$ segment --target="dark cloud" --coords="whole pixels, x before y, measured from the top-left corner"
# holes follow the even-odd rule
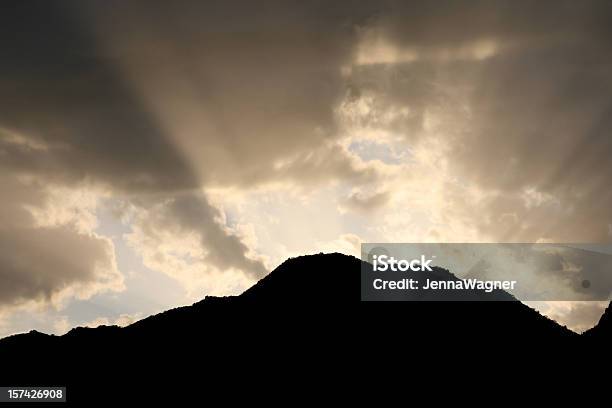
[[[182,230],[188,232],[195,231],[201,239],[202,247],[208,249],[204,261],[221,270],[233,268],[243,271],[255,279],[260,279],[268,272],[262,262],[248,257],[249,248],[235,236],[224,230],[217,220],[221,218],[220,212],[206,201],[205,197],[194,195],[176,197],[168,203],[167,209],[170,222],[176,220]]]
[[[476,201],[466,197],[466,191],[446,191],[446,195],[456,216],[463,212],[468,223],[477,226],[482,233],[496,240],[525,242],[546,239],[570,242],[610,240],[612,196],[608,180],[612,170],[612,115],[612,51],[610,47],[612,8],[609,2],[450,2],[422,5],[395,3],[391,7],[394,12],[382,13],[364,32],[365,43],[373,36],[392,48],[390,60],[378,65],[372,62],[353,71],[352,84],[363,94],[374,95],[377,106],[384,110],[389,106],[407,106],[413,114],[390,127],[404,134],[410,143],[420,142],[424,138],[436,138],[450,171],[461,183],[478,187],[484,194]],[[488,48],[480,55],[481,40]],[[435,129],[428,129],[428,119]],[[369,50],[376,51],[375,41]]]
[[[3,47],[7,51],[0,66],[0,88],[4,93],[0,105],[0,126],[42,144],[54,147],[44,151],[9,150],[2,167],[25,173],[42,174],[69,181],[93,180],[128,190],[184,190],[205,183],[251,185],[284,176],[273,168],[276,161],[313,149],[335,137],[334,108],[345,93],[340,67],[350,61],[355,25],[369,14],[354,7],[349,14],[319,2],[308,4],[232,2],[175,2],[65,2],[17,4],[2,15]],[[335,159],[350,167],[350,159],[341,151]],[[327,167],[318,171],[334,177]]]
[[[116,269],[112,244],[108,240],[90,235],[77,233],[69,226],[43,228],[0,228],[0,259],[2,263],[0,269],[0,306],[18,305],[27,301],[48,303],[61,300],[63,294],[85,298],[104,290],[121,290],[123,283],[122,277]]]
[[[32,208],[45,208],[50,202],[49,191],[34,183],[22,183],[4,175],[0,175],[0,186],[4,198],[0,204],[0,287],[0,310],[8,306],[18,306],[29,301],[44,304],[61,301],[66,297],[78,297],[87,298],[98,292],[110,290],[121,290],[123,286],[123,277],[116,268],[113,245],[109,240],[86,231],[80,231],[74,226],[78,221],[78,215],[69,220],[46,219],[46,225],[41,225],[30,210]]]
[[[91,35],[76,20],[68,2],[20,2],[2,13],[0,20],[3,56],[0,66],[0,87],[2,94],[0,101],[0,127],[46,148],[42,149],[28,149],[18,145],[2,143],[3,159],[0,163],[4,171],[14,171],[20,174],[32,174],[70,183],[91,179],[125,189],[179,189],[195,185],[195,180],[190,171],[138,100],[133,97],[123,81],[116,75],[112,62],[98,52]]]
[[[610,95],[612,59],[592,58],[602,50],[593,50],[590,43],[560,49],[555,44],[545,50],[517,52],[482,64],[478,80],[474,82],[474,89],[467,98],[471,116],[462,132],[455,135],[451,163],[456,170],[486,189],[501,192],[487,207],[494,224],[499,214],[515,213],[517,222],[503,233],[509,239],[529,239],[548,238],[567,241],[593,240],[598,241],[609,239],[608,225],[612,219],[610,211],[612,197],[607,180],[612,171],[611,157],[612,147],[610,114],[611,102]],[[529,188],[550,199],[530,204],[523,195]]]
[[[612,7],[608,1],[587,1],[583,2],[567,1],[511,1],[501,0],[495,1],[479,0],[467,2],[458,0],[447,0],[436,2],[414,2],[393,1],[388,3],[384,11],[369,25],[379,30],[392,40],[407,46],[413,46],[422,51],[428,48],[456,48],[468,43],[485,38],[499,39],[503,42],[523,48],[550,44],[551,42],[568,43],[590,39],[605,45],[605,36],[610,30],[608,23]]]

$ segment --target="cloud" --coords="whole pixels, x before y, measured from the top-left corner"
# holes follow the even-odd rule
[[[610,114],[610,76],[612,60],[608,42],[610,7],[606,2],[570,3],[550,7],[550,3],[524,4],[501,2],[475,2],[468,5],[450,1],[444,7],[394,3],[362,30],[358,48],[373,60],[364,65],[357,53],[349,79],[356,105],[366,103],[369,109],[360,116],[362,127],[403,136],[411,151],[424,151],[419,146],[434,147],[440,166],[438,172],[446,174],[451,185],[446,195],[453,214],[476,227],[482,236],[492,240],[528,242],[543,239],[561,241],[610,241],[608,226],[612,218],[612,203],[606,176],[611,171]],[[385,123],[380,120],[385,112],[402,110],[411,114],[394,116],[393,122]],[[491,45],[485,59],[478,57],[478,48]],[[413,50],[412,58],[407,58],[403,50]],[[381,49],[385,52],[380,61],[375,61]]]
[[[419,50],[439,50],[448,49],[461,50],[462,46],[474,43],[484,38],[494,39],[503,44],[516,45],[520,47],[538,47],[543,43],[573,41],[588,38],[596,38],[603,42],[605,33],[609,28],[606,23],[611,9],[609,3],[597,0],[583,3],[543,1],[537,3],[496,1],[475,1],[468,4],[454,0],[446,0],[434,4],[422,2],[386,2],[382,11],[373,17],[364,31],[375,30],[388,38],[391,42],[400,44],[404,47],[413,47]]]
[[[517,287],[512,294],[522,300],[577,301],[600,301],[609,299],[612,292],[612,278],[610,271],[612,260],[609,246],[591,246],[553,245],[542,243],[540,244],[476,245],[466,248],[464,257],[469,260],[467,267],[458,261],[449,264],[455,267],[452,272],[459,276],[489,280],[504,279],[515,279],[518,283]],[[452,254],[450,259],[457,259],[456,255]],[[455,253],[461,253],[461,249],[456,249]]]
[[[552,319],[568,327],[576,332],[581,333],[596,325],[607,306],[610,302],[596,302],[592,301],[578,302],[580,301],[572,302],[528,302],[529,305],[537,309]]]
[[[197,297],[203,293],[216,294],[239,293],[268,272],[263,259],[244,243],[242,238],[227,226],[222,212],[210,204],[202,194],[189,194],[152,200],[143,200],[129,208],[131,231],[125,237],[133,249],[142,256],[144,264],[151,269],[165,273],[181,282],[191,295]]]
[[[342,210],[349,210],[364,213],[368,213],[374,211],[387,204],[392,195],[389,192],[385,191],[370,193],[364,193],[360,191],[355,191],[343,200],[342,200],[340,205]]]
[[[53,330],[56,335],[62,335],[66,333],[70,330],[71,326],[70,327],[70,322],[67,316],[60,316],[53,324]]]
[[[180,229],[189,232],[196,232],[202,241],[202,247],[207,249],[206,261],[221,269],[238,269],[255,278],[262,278],[267,272],[262,262],[251,259],[247,255],[249,249],[238,238],[227,231],[219,222],[221,215],[218,210],[213,207],[202,197],[190,195],[191,196],[181,196],[172,200],[168,206],[169,213],[177,222]]]
[[[0,179],[4,196],[0,209],[2,220],[0,227],[0,291],[0,309],[33,305],[52,305],[59,308],[64,300],[72,298],[84,299],[105,291],[119,291],[123,289],[123,277],[117,268],[113,245],[110,240],[95,233],[88,226],[92,216],[86,206],[79,206],[76,201],[71,208],[80,209],[69,214],[62,211],[66,208],[56,206],[52,198],[51,187],[17,181],[3,175]],[[39,217],[48,222],[41,225],[38,221]]]
[[[339,68],[350,58],[354,37],[350,24],[361,17],[332,17],[316,6],[278,4],[272,9],[241,4],[253,14],[237,14],[229,3],[215,7],[184,2],[170,7],[160,4],[116,3],[111,7],[66,2],[56,5],[40,3],[38,13],[31,13],[29,5],[18,6],[4,14],[2,24],[7,31],[33,26],[4,47],[11,50],[0,70],[0,84],[4,97],[0,102],[1,149],[5,158],[0,164],[3,170],[69,183],[91,181],[131,193],[193,189],[205,184],[251,186],[284,178],[343,177],[361,173],[342,150],[333,148],[336,135],[334,108],[346,90]],[[298,161],[289,169],[278,169],[274,164],[294,158]],[[326,156],[323,161],[304,158],[307,153]]]
[[[56,227],[54,228],[17,228],[8,230],[0,229],[0,241],[3,247],[0,252],[2,288],[0,290],[0,304],[12,305],[31,300],[57,303],[68,293],[80,298],[86,298],[102,290],[122,290],[122,277],[116,267],[112,245],[109,240],[91,235],[80,234],[67,227]]]

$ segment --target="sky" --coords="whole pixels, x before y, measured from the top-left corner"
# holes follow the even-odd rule
[[[35,329],[60,335],[76,325],[125,324],[175,306],[189,304],[207,295],[239,294],[290,256],[335,251],[358,256],[361,242],[569,242],[610,243],[612,236],[612,42],[612,4],[605,1],[422,1],[169,1],[21,1],[3,1],[0,27],[0,336]],[[594,325],[608,302],[549,302],[531,305],[578,332]]]

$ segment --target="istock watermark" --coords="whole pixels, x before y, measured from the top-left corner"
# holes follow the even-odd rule
[[[361,299],[365,301],[434,301],[438,300],[497,301],[566,301],[609,300],[612,292],[612,246],[602,244],[545,244],[535,243],[508,244],[367,243],[362,244]]]

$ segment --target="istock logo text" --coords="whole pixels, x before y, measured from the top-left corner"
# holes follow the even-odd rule
[[[394,271],[400,271],[404,272],[409,270],[414,271],[432,271],[431,267],[429,266],[433,259],[426,259],[425,255],[421,255],[421,259],[411,259],[413,260],[399,259],[399,260],[392,256],[384,255],[373,255],[373,263],[374,271],[385,271],[389,270]]]

